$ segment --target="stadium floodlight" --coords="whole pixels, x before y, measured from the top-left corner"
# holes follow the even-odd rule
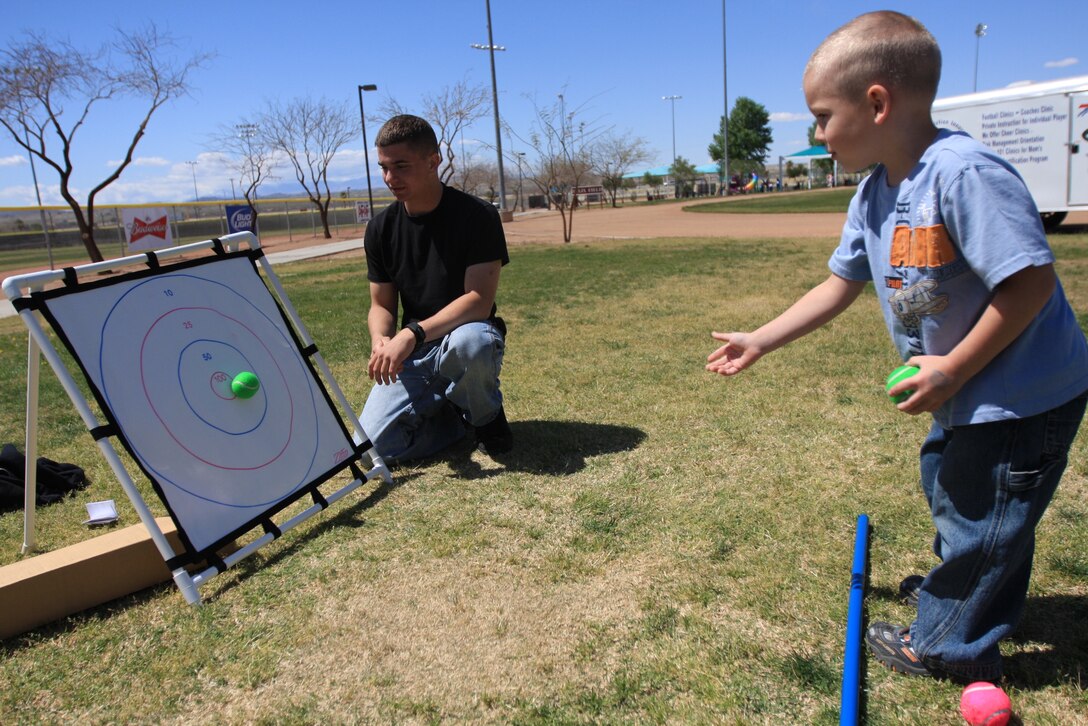
[[[485,4],[487,17],[488,45],[476,44],[469,44],[474,49],[486,50],[489,52],[496,140],[497,159],[499,178],[499,208],[501,212],[506,212],[506,197],[504,173],[497,88],[494,55],[495,50],[506,51],[506,47],[493,44],[490,5],[490,0],[486,0]]]
[[[676,153],[675,130],[675,101],[683,98],[679,95],[670,95],[668,96],[663,96],[661,100],[666,100],[671,102],[672,110],[672,153],[673,165],[675,166],[677,157]]]
[[[988,29],[988,24],[978,23],[973,33],[976,35],[976,52],[975,57],[974,80],[973,90],[977,92],[978,78],[979,51],[980,41],[981,37],[985,36]]]

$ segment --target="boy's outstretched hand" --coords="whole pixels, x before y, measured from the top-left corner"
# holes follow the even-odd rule
[[[754,346],[749,334],[737,332],[726,333],[712,332],[712,338],[725,343],[708,356],[706,370],[725,376],[730,376],[741,372],[758,360],[764,354]]]

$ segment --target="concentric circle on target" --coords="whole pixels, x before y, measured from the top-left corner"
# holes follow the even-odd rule
[[[141,420],[142,425],[125,427],[125,434],[143,463],[165,481],[197,497],[229,506],[260,506],[277,500],[309,478],[318,450],[319,429],[313,376],[282,326],[237,292],[217,281],[181,274],[159,276],[134,286],[116,301],[102,326],[100,352],[104,396],[122,420]],[[255,372],[262,388],[252,397],[244,400],[230,393],[230,379],[241,371]]]
[[[228,435],[235,436],[243,435],[256,429],[264,419],[268,411],[267,393],[245,405],[239,405],[239,400],[231,386],[233,375],[223,370],[247,370],[254,367],[243,353],[231,344],[212,340],[200,339],[187,344],[178,355],[177,373],[178,383],[186,402],[193,414],[206,424]],[[149,372],[142,368],[141,375],[145,379]],[[195,374],[188,371],[194,366],[199,369]],[[240,418],[242,427],[235,428]],[[202,378],[210,371],[207,381]]]

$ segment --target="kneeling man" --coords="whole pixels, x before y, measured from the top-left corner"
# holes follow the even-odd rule
[[[403,114],[384,123],[375,141],[383,179],[396,200],[369,223],[364,236],[371,300],[368,322],[372,350],[367,373],[374,382],[360,420],[372,444],[391,463],[430,456],[463,438],[473,428],[480,447],[491,456],[512,450],[512,434],[505,415],[499,381],[507,331],[495,305],[501,267],[509,262],[504,233],[497,210],[489,203],[442,184],[438,175],[441,157],[436,135],[425,119]],[[398,327],[398,303],[404,311]]]

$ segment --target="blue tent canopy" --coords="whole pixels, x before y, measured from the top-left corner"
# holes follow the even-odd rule
[[[811,159],[828,158],[831,156],[827,151],[825,146],[821,145],[815,145],[798,152],[784,156],[783,158],[789,159],[802,157]]]
[[[808,167],[808,172],[809,184],[811,187],[812,169],[812,162],[816,160],[832,158],[831,154],[827,152],[826,146],[822,145],[813,145],[806,149],[787,155],[779,156],[779,171],[780,177],[784,177],[784,170],[783,168],[785,160],[795,160],[806,163]],[[833,166],[833,179],[838,178],[838,165],[836,160]]]
[[[633,172],[624,175],[624,178],[642,178],[644,174],[649,173],[655,176],[666,177],[670,176],[670,171],[671,165],[664,165],[641,171]],[[712,174],[717,175],[719,171],[719,165],[716,163],[711,163],[700,165],[695,167],[696,174]]]

